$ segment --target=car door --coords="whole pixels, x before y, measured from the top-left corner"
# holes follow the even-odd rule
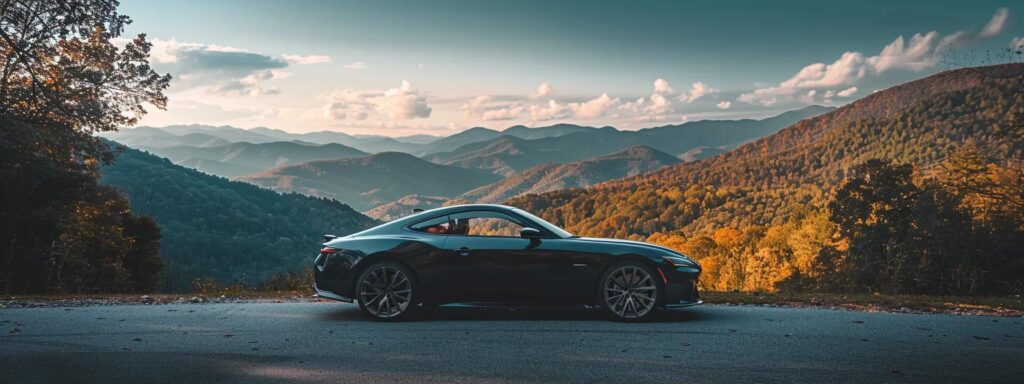
[[[458,213],[450,215],[453,229],[445,243],[445,248],[462,261],[457,264],[466,266],[474,273],[468,277],[474,284],[468,289],[458,295],[465,301],[496,302],[522,302],[535,301],[544,288],[538,286],[540,274],[551,267],[552,259],[541,257],[541,253],[535,251],[536,241],[520,237],[519,231],[525,226],[523,220],[495,211],[482,210]]]
[[[593,282],[597,280],[597,276],[600,272],[602,263],[602,255],[580,246],[577,239],[545,238],[537,241],[531,251],[534,258],[538,259],[537,264],[545,266],[533,273],[534,285],[543,293],[538,296],[545,302],[556,303],[564,303],[569,302],[576,303],[590,299],[594,296],[595,288]]]

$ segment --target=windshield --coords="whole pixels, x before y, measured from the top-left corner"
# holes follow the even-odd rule
[[[575,237],[573,234],[565,230],[538,217],[527,212],[517,208],[513,208],[513,211],[531,221],[532,221],[541,226],[545,229],[553,233],[557,236],[561,238],[568,238]]]

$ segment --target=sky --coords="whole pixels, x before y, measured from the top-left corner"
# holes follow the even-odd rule
[[[416,134],[447,135],[476,126],[503,129],[513,125],[542,126],[563,123],[635,129],[707,119],[763,118],[811,104],[840,106],[876,91],[964,64],[1003,60],[1006,47],[1024,45],[1024,0],[1006,1],[672,1],[347,1],[181,0],[170,2],[122,0],[120,11],[134,19],[124,37],[145,33],[154,45],[151,60],[156,71],[173,75],[167,110],[151,110],[139,125],[206,124],[249,128],[262,126],[300,133],[326,130],[357,134],[400,136]]]

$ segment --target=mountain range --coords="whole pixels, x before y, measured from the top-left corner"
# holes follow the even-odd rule
[[[299,142],[288,142],[280,141],[260,143],[239,142],[218,146],[199,147],[193,146],[177,146],[159,147],[137,146],[136,148],[143,149],[167,158],[176,163],[212,174],[227,177],[240,176],[282,166],[311,161],[342,158],[363,157],[370,154],[341,144],[328,144],[318,145]]]
[[[706,234],[723,227],[741,228],[781,222],[805,205],[828,197],[848,174],[852,167],[871,158],[926,167],[945,158],[959,146],[970,143],[989,158],[1019,161],[1024,157],[1024,102],[1021,91],[1024,75],[1024,64],[998,66],[949,71],[877,92],[831,112],[800,121],[778,132],[720,155],[698,161],[671,166],[646,174],[583,189],[562,190],[513,198],[509,203],[545,217],[580,235],[644,238],[656,232],[694,234]],[[624,224],[611,227],[611,221]]]
[[[348,203],[358,210],[367,210],[412,194],[435,196],[455,196],[479,186],[497,181],[501,177],[486,171],[432,163],[408,154],[399,152],[385,152],[361,158],[326,160],[309,162],[287,166],[237,178],[242,181],[277,191],[293,191],[312,196],[327,197]]]
[[[636,146],[645,146],[677,156],[702,147],[724,150],[774,132],[805,118],[828,112],[831,108],[819,106],[810,106],[761,120],[709,120],[630,131],[621,131],[612,127],[590,128],[563,125],[559,128],[563,134],[542,136],[533,135],[531,140],[519,136],[526,136],[514,127],[507,130],[517,134],[502,134],[488,140],[469,143],[447,152],[438,153],[424,157],[433,162],[471,168],[487,169],[506,176],[542,163],[565,163],[598,157]],[[690,159],[697,159],[717,153],[713,150],[691,154]]]
[[[182,125],[159,128],[141,127],[106,135],[128,145],[168,158],[174,163],[215,175],[227,177],[279,191],[289,191],[337,199],[363,212],[410,195],[440,197],[462,201],[498,202],[522,193],[538,193],[560,188],[583,187],[617,178],[634,175],[676,162],[677,156],[690,161],[724,152],[734,146],[772,132],[801,119],[829,111],[827,107],[811,106],[765,119],[702,121],[630,131],[565,124],[534,128],[513,126],[501,131],[478,127],[440,138],[424,135],[396,138],[328,132],[296,134],[268,128],[242,129],[222,126]],[[376,150],[397,148],[405,152],[382,152],[372,155]]]
[[[553,163],[544,163],[510,175],[498,182],[473,189],[459,196],[459,200],[478,203],[501,203],[515,196],[532,193],[539,193],[562,189],[586,187],[610,180],[642,174],[665,166],[680,163],[681,160],[668,154],[646,146],[635,146],[619,152],[586,160],[563,164]]]

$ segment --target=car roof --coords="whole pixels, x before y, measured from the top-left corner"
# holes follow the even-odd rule
[[[515,208],[509,206],[494,204],[464,204],[460,205],[456,205],[436,208],[417,213],[395,220],[395,222],[402,221],[416,222],[423,219],[469,211],[486,210],[505,212],[511,211]]]

